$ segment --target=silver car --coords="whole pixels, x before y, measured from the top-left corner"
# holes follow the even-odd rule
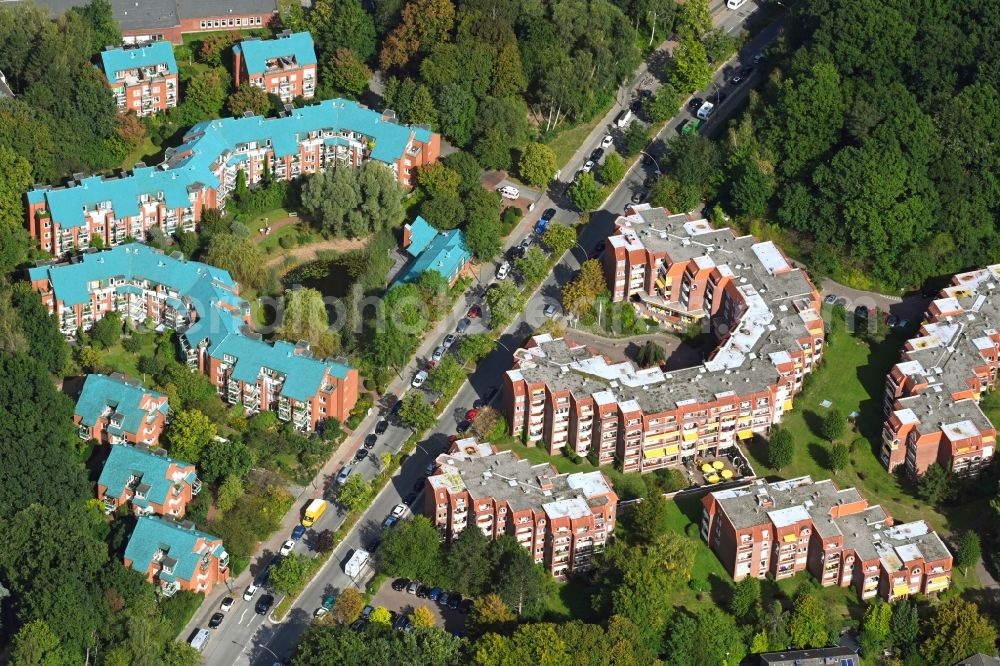
[[[436,362],[440,361],[443,357],[447,349],[444,345],[438,345],[434,350],[432,356],[432,360]]]

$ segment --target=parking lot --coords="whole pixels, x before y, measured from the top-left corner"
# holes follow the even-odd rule
[[[452,632],[463,630],[467,616],[462,614],[457,610],[442,607],[428,598],[419,598],[404,591],[396,591],[391,588],[391,580],[387,580],[375,595],[371,603],[374,607],[381,606],[389,610],[408,615],[418,606],[424,606],[430,610],[434,616],[438,626]]]

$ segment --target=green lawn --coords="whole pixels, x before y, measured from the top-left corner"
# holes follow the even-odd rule
[[[144,355],[151,356],[154,350],[155,336],[149,333],[141,335],[143,343],[138,353],[132,353],[125,350],[120,342],[106,350],[101,350],[103,362],[112,371],[120,372],[133,378],[141,379],[142,375],[137,368],[138,358]]]
[[[121,164],[121,169],[132,169],[137,162],[142,162],[149,166],[159,163],[162,159],[163,149],[153,144],[148,135],[143,138],[142,142],[131,151],[123,160]]]
[[[582,145],[590,133],[602,120],[606,111],[601,111],[592,121],[564,130],[545,142],[554,152],[556,156],[556,163],[560,169],[564,168],[578,148]]]

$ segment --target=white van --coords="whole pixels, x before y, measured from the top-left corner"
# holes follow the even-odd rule
[[[726,7],[731,10],[736,10],[743,6],[748,0],[727,0]]]
[[[626,109],[619,113],[614,122],[616,127],[623,128],[627,126],[633,119],[633,115],[630,109]]]
[[[210,634],[207,629],[199,628],[198,627],[189,639],[189,645],[193,648],[200,652],[203,652],[209,638]]]
[[[711,116],[715,109],[715,105],[710,102],[705,101],[697,111],[696,115],[699,119],[706,120]]]

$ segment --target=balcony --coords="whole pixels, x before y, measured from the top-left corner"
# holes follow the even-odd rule
[[[171,597],[179,591],[180,591],[180,584],[176,581],[162,581],[160,588],[162,594],[166,597]]]

